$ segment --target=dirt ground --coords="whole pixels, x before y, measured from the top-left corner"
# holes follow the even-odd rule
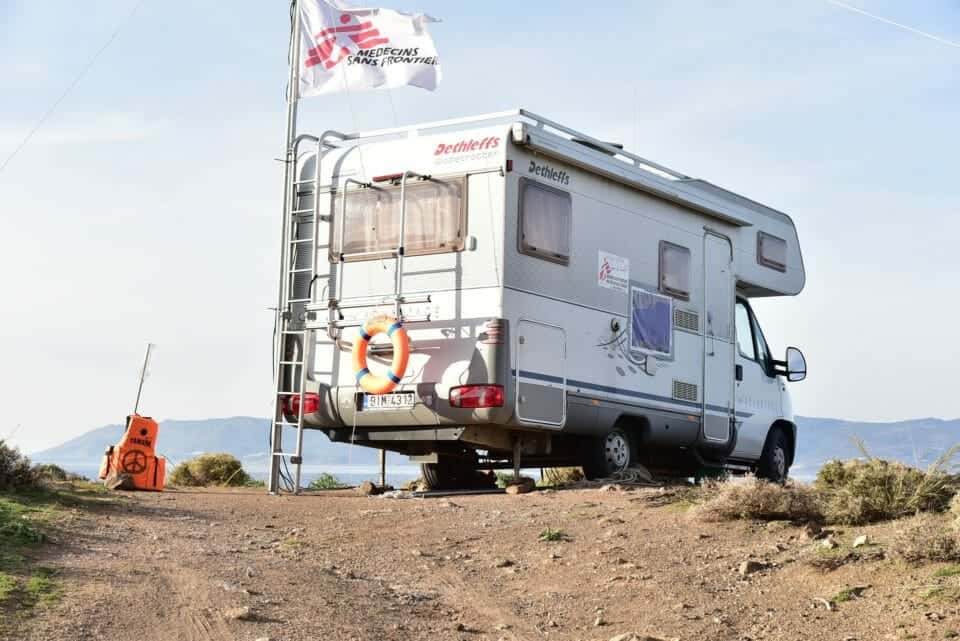
[[[539,492],[519,496],[491,495],[422,499],[359,497],[346,490],[272,498],[260,490],[211,490],[134,494],[94,512],[74,511],[58,525],[57,544],[42,547],[40,562],[59,569],[63,598],[6,628],[2,638],[29,641],[108,639],[112,641],[301,640],[407,641],[412,640],[607,640],[625,632],[685,640],[735,640],[874,641],[888,639],[943,639],[960,632],[960,602],[927,595],[933,581],[960,581],[960,577],[933,579],[937,565],[912,568],[881,558],[848,564],[827,572],[805,562],[822,542],[806,539],[801,528],[782,523],[702,523],[691,517],[683,504],[668,504],[660,490],[610,491],[583,489]],[[848,545],[858,534],[869,534],[881,552],[893,525],[837,531],[835,538]],[[769,565],[745,576],[738,569],[748,559]],[[538,540],[546,529],[562,532],[557,541]],[[835,596],[853,586],[861,595],[847,600]]]

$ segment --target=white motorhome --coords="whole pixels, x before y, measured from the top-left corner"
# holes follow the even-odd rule
[[[425,477],[438,487],[466,484],[477,468],[582,465],[588,477],[608,477],[638,462],[658,474],[689,476],[709,468],[751,471],[778,482],[787,476],[797,442],[786,380],[801,380],[807,372],[802,353],[790,347],[782,361],[773,356],[749,303],[752,298],[800,294],[806,276],[796,229],[788,215],[701,180],[692,178],[524,110],[516,111],[359,134],[328,133],[297,138],[295,178],[287,185],[276,352],[277,409],[272,429],[271,491],[278,490],[282,459],[303,463],[302,430],[323,430],[330,439],[403,453],[422,463]],[[369,319],[385,315],[402,322],[410,341],[403,347],[375,339],[369,347],[369,371],[384,376],[397,350],[409,348],[409,362],[390,393],[373,395],[361,389],[353,352],[367,347],[360,334]],[[296,451],[285,453],[281,437],[296,428]]]

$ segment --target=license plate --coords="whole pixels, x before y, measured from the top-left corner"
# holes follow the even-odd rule
[[[362,406],[362,410],[396,410],[413,408],[415,404],[415,394],[412,392],[398,392],[379,395],[364,394]]]

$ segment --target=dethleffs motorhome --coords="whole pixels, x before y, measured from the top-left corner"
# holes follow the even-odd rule
[[[523,110],[497,114],[360,134],[300,135],[295,146],[296,172],[287,189],[276,354],[277,394],[270,489],[279,489],[280,462],[288,456],[300,471],[303,429],[323,430],[331,440],[401,452],[422,463],[426,479],[437,486],[456,486],[484,467],[581,465],[590,478],[611,475],[638,463],[663,474],[689,475],[705,468],[749,469],[775,481],[785,478],[795,453],[796,430],[785,380],[801,380],[807,372],[802,353],[791,347],[782,361],[773,356],[749,303],[752,298],[799,294],[806,279],[797,233],[788,215],[701,180],[692,178]],[[284,452],[281,438],[286,428],[297,428],[296,451]]]

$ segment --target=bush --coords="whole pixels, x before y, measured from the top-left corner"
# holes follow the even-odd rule
[[[225,486],[240,487],[248,485],[251,480],[248,474],[243,470],[241,462],[234,456],[224,453],[217,454],[204,454],[177,465],[171,474],[169,479],[170,485],[202,487],[209,486]]]
[[[866,460],[832,461],[823,466],[814,483],[815,489],[820,493],[823,512],[828,522],[849,525],[858,525],[909,516],[922,512],[941,512],[946,510],[957,489],[957,479],[943,470],[944,463],[954,454],[952,450],[926,471],[913,468],[901,463],[872,458]]]
[[[343,489],[351,486],[345,483],[344,483],[330,473],[323,473],[313,480],[308,487],[310,489]]]
[[[584,475],[581,467],[562,467],[560,468],[548,468],[544,470],[544,476],[543,480],[546,485],[553,486],[561,486],[576,483],[584,480]]]
[[[17,448],[8,446],[4,440],[0,439],[0,491],[7,490],[19,490],[37,486],[37,476],[31,468],[29,459],[22,455]]]
[[[922,514],[913,517],[903,523],[894,536],[892,550],[897,556],[910,563],[933,562],[951,562],[960,561],[960,535],[949,526],[947,518],[942,515]]]
[[[703,491],[703,502],[694,509],[694,514],[706,521],[724,521],[741,519],[772,520],[786,520],[799,523],[812,521],[821,522],[823,518],[818,502],[816,492],[808,486],[791,483],[781,485],[758,479],[747,481],[728,481],[706,485]]]

